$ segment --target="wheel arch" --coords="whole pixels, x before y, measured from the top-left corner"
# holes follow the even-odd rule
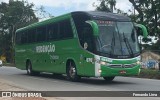
[[[71,62],[75,63],[73,59],[70,58],[66,60],[66,69],[65,70],[67,74],[67,69],[70,63]]]
[[[70,62],[73,62],[75,64],[76,70],[77,68],[76,64],[77,66],[76,62],[77,63],[75,59],[73,58],[67,58],[66,63],[66,69],[65,70],[67,74],[67,69]]]
[[[74,81],[74,82],[79,81],[81,79],[81,76],[78,75],[78,69],[76,64],[76,61],[74,59],[67,59],[67,61],[66,61],[66,74],[67,74],[67,78],[72,81]],[[75,68],[74,71],[73,71],[73,68]],[[69,64],[71,63],[72,65]],[[70,71],[71,71],[71,72]],[[72,72],[73,71],[73,72]],[[74,74],[73,73],[74,73]],[[73,74],[73,75],[72,75]]]

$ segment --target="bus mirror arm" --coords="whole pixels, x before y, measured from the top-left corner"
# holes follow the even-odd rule
[[[145,26],[141,24],[134,23],[135,27],[140,28],[141,29],[143,33],[143,37],[146,38],[147,38],[148,34],[148,32]]]
[[[86,23],[88,23],[92,28],[94,37],[95,36],[99,36],[99,29],[97,23],[93,21],[86,21]]]

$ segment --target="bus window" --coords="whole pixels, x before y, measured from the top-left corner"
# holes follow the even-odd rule
[[[54,40],[58,39],[58,24],[52,24],[48,26],[47,27],[47,40]]]
[[[36,34],[34,33],[36,33],[36,29],[31,29],[33,30],[29,30],[28,33],[28,43],[30,43],[35,42],[36,38]]]
[[[16,44],[21,44],[21,32],[17,32],[19,33],[16,33]]]
[[[80,42],[84,49],[86,49],[91,52],[94,52],[94,47],[93,42],[94,44],[93,40],[93,36],[92,31],[93,33],[91,26],[89,25],[84,25],[86,26],[82,29],[82,33],[80,34],[81,38],[80,36]]]
[[[72,38],[73,36],[72,28],[71,25],[70,20],[65,20],[61,22],[60,23],[60,34],[59,32],[60,39]]]
[[[37,42],[41,42],[46,40],[46,27],[44,25],[43,27],[37,28],[37,33],[36,31],[37,37]]]
[[[28,38],[27,34],[28,36],[27,32],[28,31],[24,32],[23,32],[21,36],[21,42],[22,44],[27,43],[28,43]]]
[[[88,47],[86,47],[86,45],[89,46],[87,42],[86,44],[84,40],[87,40],[85,39],[84,38],[84,34],[87,32],[84,30],[87,30],[87,27],[85,26],[87,26],[86,22],[84,21],[90,20],[90,17],[85,15],[81,13],[77,14],[79,13],[75,14],[74,13],[73,17],[76,28],[78,35],[81,46],[82,47],[85,49],[88,49]],[[88,33],[85,35],[90,35]],[[84,29],[85,27],[86,27],[86,29]],[[85,48],[84,46],[85,44]]]

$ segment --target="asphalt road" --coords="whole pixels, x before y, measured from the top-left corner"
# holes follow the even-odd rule
[[[12,67],[0,67],[0,78],[10,81],[17,86],[21,87],[28,90],[39,91],[160,91],[160,80],[146,79],[137,78],[123,77],[116,77],[113,82],[107,82],[105,81],[101,78],[81,78],[83,79],[79,82],[71,82],[67,80],[65,76],[55,77],[50,74],[42,74],[38,76],[28,76],[26,73],[26,71],[20,70],[16,68]],[[143,100],[150,100],[150,98],[147,98]],[[153,99],[157,100],[160,98],[155,98]],[[94,100],[94,99],[96,100],[96,98],[92,99]],[[102,97],[100,100],[103,99]],[[71,98],[68,99],[71,100]],[[79,98],[80,100],[82,99],[80,98]],[[132,99],[134,100],[136,98]],[[66,97],[65,99],[67,99]],[[114,100],[113,98],[112,100]],[[131,98],[130,100],[132,100]]]

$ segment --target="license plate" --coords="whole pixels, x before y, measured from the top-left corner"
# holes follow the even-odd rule
[[[126,74],[126,71],[124,70],[119,71],[120,74]]]

